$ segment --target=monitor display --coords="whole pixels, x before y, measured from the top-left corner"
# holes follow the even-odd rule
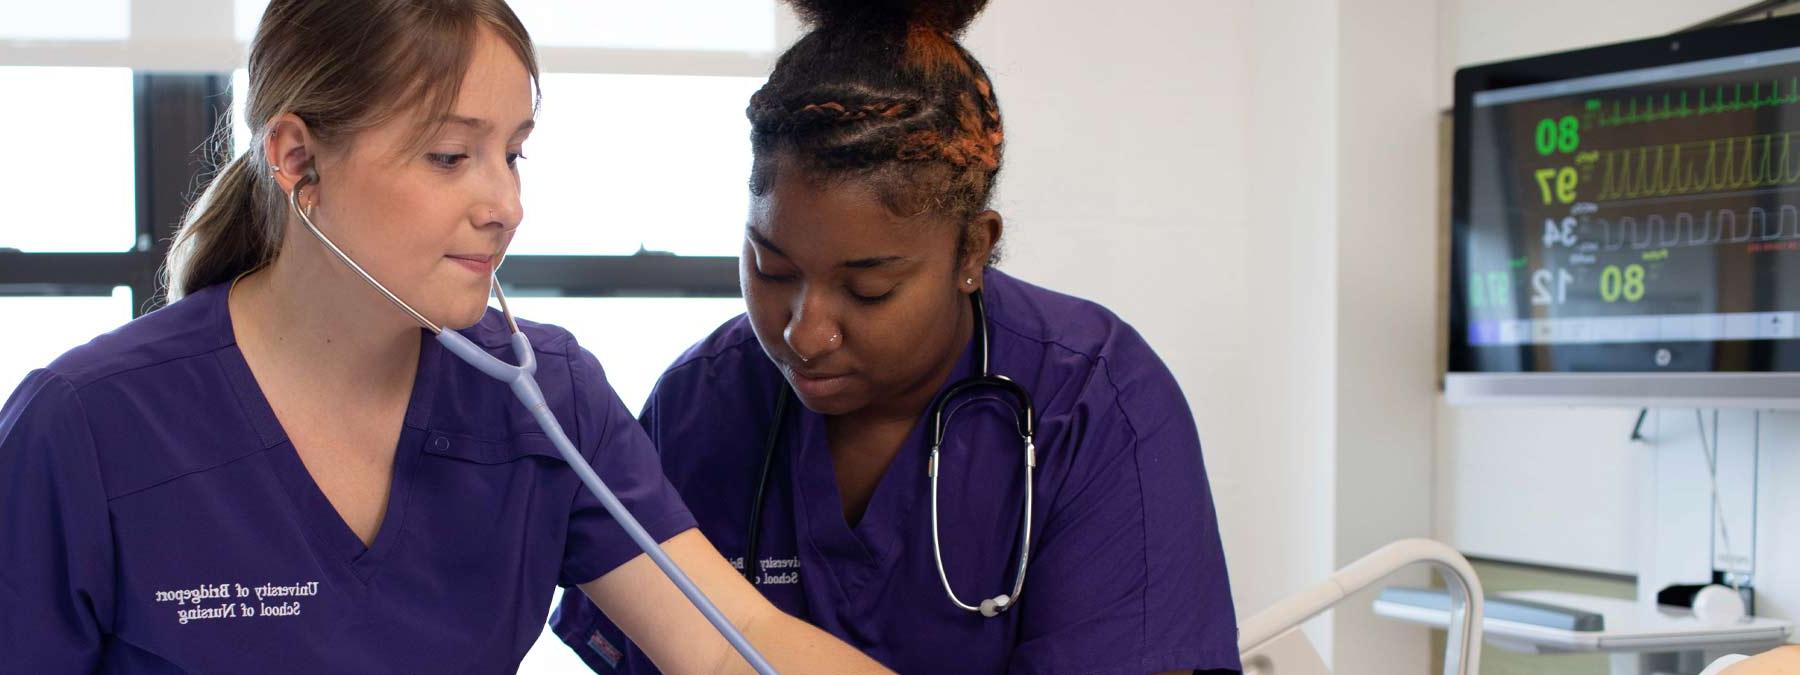
[[[1765,25],[1737,27],[1466,69],[1458,73],[1453,200],[1451,374],[1735,374],[1756,389],[1755,374],[1800,372],[1800,32],[1789,19],[1766,23],[1790,25],[1784,34]],[[1732,39],[1746,31],[1762,39]],[[1564,376],[1559,386],[1581,383]]]

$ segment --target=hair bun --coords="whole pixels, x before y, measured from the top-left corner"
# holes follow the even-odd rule
[[[805,22],[819,28],[834,28],[843,26],[908,28],[923,27],[954,35],[963,33],[987,4],[987,0],[788,0]]]

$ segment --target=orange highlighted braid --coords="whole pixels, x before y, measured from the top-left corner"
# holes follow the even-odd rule
[[[956,40],[987,0],[789,0],[814,28],[781,56],[768,82],[752,97],[748,108],[755,159],[750,184],[752,194],[763,195],[773,184],[777,166],[793,166],[821,179],[855,177],[875,187],[890,207],[906,216],[930,210],[965,219],[986,209],[1003,158],[1004,130],[994,87],[979,62]]]

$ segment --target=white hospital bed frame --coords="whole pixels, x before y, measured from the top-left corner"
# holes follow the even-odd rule
[[[1444,657],[1444,675],[1474,675],[1478,672],[1484,602],[1481,584],[1469,562],[1455,550],[1439,542],[1426,539],[1407,539],[1388,544],[1333,574],[1327,581],[1280,601],[1239,625],[1239,647],[1246,675],[1312,675],[1330,672],[1300,631],[1300,625],[1403,567],[1416,563],[1427,563],[1441,574],[1450,591],[1450,619]]]

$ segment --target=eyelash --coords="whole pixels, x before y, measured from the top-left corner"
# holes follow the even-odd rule
[[[868,305],[876,305],[886,301],[891,297],[894,291],[890,290],[877,296],[865,296],[850,290],[846,289],[847,294],[858,303]],[[787,283],[796,280],[790,275],[774,275],[766,273],[759,268],[752,267],[753,273],[762,280],[774,283]]]
[[[892,295],[893,291],[889,291],[877,296],[866,296],[858,294],[853,291],[848,292],[857,302],[867,305],[874,305],[879,304],[885,301]]]
[[[760,278],[766,281],[778,283],[783,283],[793,281],[794,277],[790,275],[775,275],[769,274],[757,267],[752,266],[753,272]]]
[[[466,153],[428,153],[427,157],[432,163],[440,168],[452,169],[471,156]],[[517,160],[528,158],[521,152],[508,152],[507,157],[507,163],[509,167],[516,167]]]

